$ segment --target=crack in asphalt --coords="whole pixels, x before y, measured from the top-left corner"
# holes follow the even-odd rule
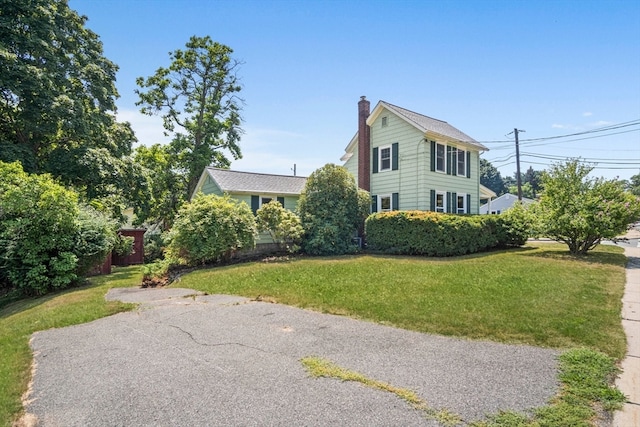
[[[171,327],[177,329],[185,334],[195,343],[202,346],[210,347],[229,346],[234,345],[251,349],[261,352],[269,354],[276,354],[263,349],[236,342],[232,342],[216,343],[212,344],[198,341],[193,335],[193,334],[189,332],[178,326],[169,324],[167,325]]]

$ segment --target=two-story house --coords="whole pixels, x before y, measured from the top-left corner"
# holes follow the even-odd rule
[[[363,95],[358,104],[358,131],[346,148],[342,160],[345,166],[355,177],[359,187],[370,192],[372,196],[372,212],[395,210],[426,210],[451,213],[478,213],[481,195],[481,187],[479,177],[479,156],[482,151],[489,151],[486,147],[448,123],[381,101],[370,112],[370,103]]]

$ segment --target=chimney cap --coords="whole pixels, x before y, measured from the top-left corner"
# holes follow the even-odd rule
[[[362,100],[366,100],[366,96],[361,96],[360,99]]]

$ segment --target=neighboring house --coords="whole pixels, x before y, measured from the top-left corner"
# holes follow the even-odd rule
[[[494,199],[485,204],[480,207],[480,214],[499,214],[511,208],[518,200],[518,196],[513,194],[506,193],[501,196]],[[522,201],[524,205],[534,202],[534,200],[523,197]]]
[[[266,174],[235,171],[211,167],[207,167],[203,172],[192,195],[192,199],[200,192],[206,195],[213,194],[220,196],[227,194],[232,198],[246,203],[254,213],[264,204],[274,200],[278,201],[287,209],[292,211],[296,209],[300,195],[306,183],[306,177]],[[271,243],[270,237],[266,234],[261,234],[257,243]]]
[[[426,210],[451,213],[467,213],[478,214],[480,198],[490,198],[490,194],[482,194],[479,179],[479,157],[481,152],[488,151],[486,147],[446,122],[428,117],[383,101],[379,101],[371,113],[369,101],[363,96],[358,104],[358,131],[346,148],[342,160],[345,166],[355,177],[359,187],[370,192],[372,199],[372,212],[396,210]]]

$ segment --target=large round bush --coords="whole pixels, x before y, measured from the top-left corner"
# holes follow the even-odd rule
[[[170,259],[176,260],[191,265],[201,264],[229,259],[236,250],[254,247],[257,233],[254,215],[248,205],[225,196],[221,197],[213,195],[199,195],[192,201],[182,206],[178,213],[169,236],[170,242],[167,249]]]

